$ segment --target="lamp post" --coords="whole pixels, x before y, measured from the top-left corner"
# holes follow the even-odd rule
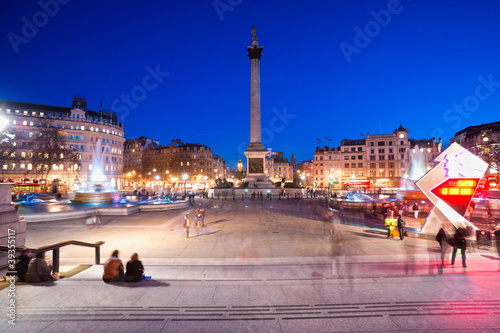
[[[329,189],[328,196],[331,197],[331,189],[332,181],[334,176],[331,172],[329,175]]]

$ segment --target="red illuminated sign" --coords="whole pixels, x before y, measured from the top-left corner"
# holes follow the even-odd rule
[[[464,215],[478,185],[480,179],[464,178],[450,178],[436,187],[430,191],[450,206],[454,208],[459,214]]]

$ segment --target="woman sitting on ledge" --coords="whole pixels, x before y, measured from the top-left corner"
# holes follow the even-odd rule
[[[122,261],[118,258],[119,252],[118,250],[114,250],[111,255],[111,257],[107,259],[104,265],[103,281],[107,283],[112,282],[123,281],[124,277],[124,270],[123,266]]]
[[[141,280],[144,272],[144,268],[141,261],[138,258],[138,254],[134,253],[131,257],[130,261],[127,263],[126,267],[126,271],[125,280],[128,282],[137,282]]]

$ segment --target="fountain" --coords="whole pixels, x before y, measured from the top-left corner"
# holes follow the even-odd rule
[[[77,204],[100,203],[113,203],[119,201],[119,192],[114,188],[110,186],[110,182],[106,180],[106,177],[103,172],[104,167],[103,163],[104,153],[104,147],[101,147],[100,141],[98,141],[94,148],[93,160],[90,181],[84,182],[81,188],[75,192],[75,197],[70,201]]]
[[[405,175],[398,192],[398,196],[401,196],[407,199],[414,200],[422,200],[426,199],[422,192],[413,184],[417,181],[427,172],[428,168],[429,159],[427,155],[420,149],[418,145],[415,145],[414,149],[407,149],[405,153],[405,160],[408,160],[409,162],[408,174]]]

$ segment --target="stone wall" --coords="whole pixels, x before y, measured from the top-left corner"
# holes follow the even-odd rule
[[[11,200],[12,198],[12,190],[13,184],[9,183],[0,183],[0,245],[5,246],[10,246],[21,247],[25,246],[26,240],[26,222],[24,218],[20,217]],[[3,268],[7,266],[7,252],[0,252],[0,268]]]

